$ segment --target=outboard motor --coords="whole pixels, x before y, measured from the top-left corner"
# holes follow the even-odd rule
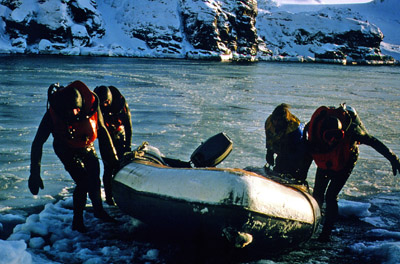
[[[192,168],[192,165],[197,168],[210,167],[215,167],[220,163],[231,153],[233,144],[232,140],[223,132],[222,132],[210,138],[200,145],[192,154],[189,162],[166,157],[160,152],[158,148],[151,146],[148,142],[144,142],[134,151],[125,153],[123,160],[121,161],[120,168],[125,166],[134,160],[146,160],[156,164],[179,168]]]
[[[214,167],[223,161],[231,152],[233,147],[233,143],[231,139],[223,132],[222,132],[210,138],[205,142],[200,145],[192,154],[190,160],[194,165],[196,167]]]

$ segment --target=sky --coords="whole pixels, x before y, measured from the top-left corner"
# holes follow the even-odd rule
[[[274,0],[280,4],[348,4],[361,3],[365,3],[373,1],[374,0]]]

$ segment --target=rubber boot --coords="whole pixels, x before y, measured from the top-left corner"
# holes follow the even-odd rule
[[[95,211],[94,214],[95,217],[104,221],[104,222],[117,223],[118,221],[112,217],[104,210],[100,211]]]
[[[82,213],[81,215],[74,213],[72,225],[72,230],[78,231],[78,232],[82,233],[86,233],[87,231],[86,226],[84,224],[83,217]]]
[[[327,225],[325,224],[318,238],[318,241],[321,242],[330,242],[331,240],[332,226],[331,228],[329,224]]]
[[[107,166],[105,166],[103,178],[104,189],[105,193],[106,203],[111,206],[115,206],[112,193],[112,169]]]
[[[72,230],[75,230],[84,234],[87,230],[84,224],[83,213],[86,203],[86,193],[81,190],[83,189],[79,186],[76,186],[73,195],[73,213],[74,213],[72,226]]]
[[[105,211],[103,207],[101,197],[99,192],[99,195],[97,195],[90,197],[91,199],[94,211],[94,216],[106,222],[114,222],[116,223],[118,221],[113,218]]]

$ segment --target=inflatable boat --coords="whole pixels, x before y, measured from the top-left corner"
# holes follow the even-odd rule
[[[145,144],[132,153],[131,157],[113,179],[113,191],[115,202],[122,211],[165,234],[171,234],[175,237],[194,237],[200,234],[210,241],[226,243],[235,248],[242,248],[258,250],[273,253],[283,249],[293,248],[310,239],[316,230],[320,217],[320,210],[315,200],[305,191],[301,188],[285,185],[255,173],[239,169],[208,167],[201,167],[205,163],[214,165],[222,160],[229,154],[230,150],[226,151],[226,143],[220,154],[213,153],[208,155],[202,151],[210,147],[205,145],[195,151],[191,160],[199,156],[203,157],[195,168],[188,166],[172,167],[163,160],[169,160]],[[219,139],[225,137],[220,135]]]

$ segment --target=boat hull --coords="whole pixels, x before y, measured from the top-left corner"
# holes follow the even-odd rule
[[[282,185],[253,173],[237,169],[179,169],[139,162],[132,162],[117,173],[113,181],[113,192],[115,201],[121,210],[146,224],[158,232],[161,236],[188,239],[200,236],[216,243],[227,243],[237,248],[260,250],[266,253],[275,253],[283,249],[292,248],[310,239],[316,230],[320,217],[319,207],[313,198],[308,194],[300,190]]]

